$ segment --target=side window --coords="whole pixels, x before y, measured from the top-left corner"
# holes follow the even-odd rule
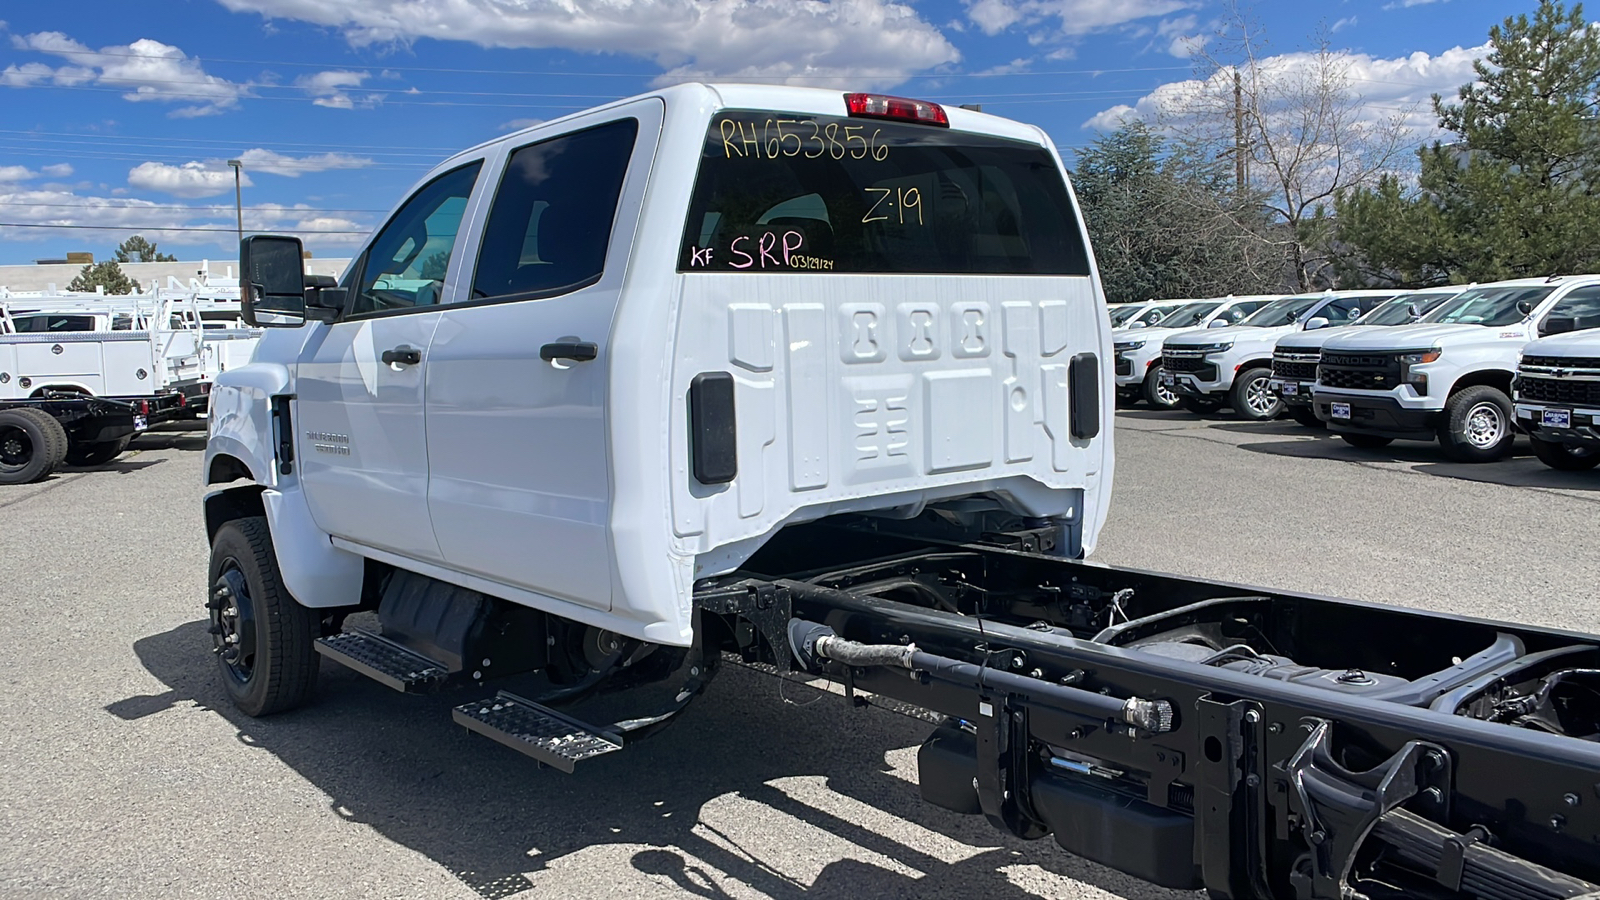
[[[1357,318],[1370,308],[1368,300],[1377,300],[1377,298],[1354,297],[1342,297],[1333,300],[1313,316],[1318,316],[1328,319],[1332,325]]]
[[[520,148],[511,155],[487,220],[472,289],[473,299],[530,297],[565,292],[593,283],[603,272],[615,214],[638,129],[637,120],[625,119]]]
[[[1573,319],[1572,330],[1579,330],[1600,327],[1600,285],[1576,288],[1556,303],[1540,325],[1541,332],[1545,331],[1552,319]]]
[[[439,176],[415,193],[383,228],[367,250],[351,313],[370,313],[437,304],[451,254],[481,162],[475,162]]]
[[[1229,322],[1239,322],[1266,305],[1268,301],[1262,300],[1260,301],[1248,301],[1239,303],[1229,308],[1227,315]]]

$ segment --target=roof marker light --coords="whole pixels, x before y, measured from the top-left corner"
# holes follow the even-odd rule
[[[863,93],[852,93],[844,95],[849,116],[888,119],[949,128],[949,122],[945,111],[940,105],[926,101],[883,95]]]

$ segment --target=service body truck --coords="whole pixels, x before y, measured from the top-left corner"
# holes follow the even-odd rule
[[[1314,428],[1325,427],[1312,408],[1312,393],[1322,346],[1329,340],[1357,328],[1398,326],[1414,323],[1446,301],[1462,292],[1465,287],[1439,290],[1410,292],[1395,296],[1348,325],[1290,333],[1280,338],[1274,347],[1269,390],[1282,401],[1287,412],[1299,423]]]
[[[1159,325],[1114,331],[1115,374],[1118,396],[1129,401],[1142,399],[1156,409],[1171,409],[1178,405],[1179,399],[1161,379],[1160,361],[1165,338],[1187,329],[1221,327],[1239,323],[1277,297],[1277,295],[1228,297],[1220,300],[1196,301],[1180,307],[1167,315]]]
[[[1511,387],[1519,352],[1526,343],[1555,329],[1571,330],[1573,316],[1586,315],[1600,294],[1600,276],[1551,277],[1508,281],[1475,287],[1446,302],[1418,324],[1349,333],[1328,341],[1322,349],[1313,396],[1316,415],[1352,446],[1379,448],[1397,439],[1438,441],[1453,459],[1464,462],[1496,461],[1510,452],[1515,435]]]
[[[1179,397],[1182,404],[1193,413],[1209,413],[1229,404],[1241,417],[1257,420],[1274,419],[1282,410],[1282,402],[1270,392],[1272,352],[1277,341],[1287,334],[1353,321],[1395,293],[1378,291],[1345,291],[1284,297],[1265,306],[1236,326],[1180,332],[1167,338],[1163,346],[1161,380]]]
[[[241,248],[249,321],[274,326],[250,365],[223,373],[214,391],[205,466],[212,647],[226,691],[248,715],[286,710],[310,699],[320,658],[347,665],[399,691],[461,690],[456,722],[566,772],[662,726],[698,694],[724,654],[837,679],[849,690],[923,707],[941,721],[918,753],[923,797],[1161,884],[1235,898],[1569,897],[1600,890],[1596,669],[1600,638],[1090,565],[1112,483],[1112,349],[1102,293],[1064,167],[1042,130],[976,112],[883,96],[776,87],[681,85],[550,122],[463,152],[429,173],[367,242],[340,283],[304,276],[297,240],[253,235]],[[760,753],[765,733],[723,743],[718,753]],[[376,626],[343,621],[355,610],[375,611]]]
[[[1578,331],[1548,336],[1528,343],[1522,351],[1513,385],[1516,422],[1530,436],[1535,454],[1546,466],[1567,472],[1591,469],[1600,463],[1600,329],[1600,305],[1599,295],[1584,308],[1572,310],[1571,323]]]

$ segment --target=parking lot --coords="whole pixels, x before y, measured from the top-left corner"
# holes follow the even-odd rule
[[[198,505],[202,431],[167,431],[139,438],[132,453],[98,471],[66,470],[41,484],[0,489],[0,658],[5,661],[0,716],[0,895],[88,897],[652,897],[1166,897],[1175,895],[1064,854],[1048,842],[1010,841],[979,818],[961,818],[919,801],[914,752],[927,726],[885,710],[852,710],[838,697],[731,666],[681,722],[660,735],[564,777],[450,723],[455,696],[406,697],[335,666],[324,666],[318,702],[301,711],[257,722],[231,710],[216,679],[200,603],[207,555]],[[1522,440],[1512,460],[1479,467],[1448,462],[1436,444],[1403,444],[1368,452],[1286,421],[1247,424],[1229,417],[1131,410],[1118,413],[1116,495],[1096,561],[1590,631],[1600,629],[1600,550],[1591,537],[1600,502],[1600,473],[1561,474],[1538,464]]]

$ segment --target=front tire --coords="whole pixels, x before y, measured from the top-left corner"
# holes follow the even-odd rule
[[[1439,440],[1449,455],[1458,462],[1476,463],[1497,461],[1510,453],[1514,436],[1512,403],[1507,395],[1494,387],[1479,385],[1463,389],[1450,398],[1444,410],[1444,422],[1439,429]]]
[[[1534,454],[1542,463],[1551,468],[1562,471],[1583,471],[1592,469],[1600,464],[1600,451],[1587,447],[1570,447],[1562,443],[1542,440],[1535,438],[1532,442]]]
[[[103,465],[120,456],[128,447],[131,441],[131,435],[109,441],[93,442],[70,442],[64,459],[67,465],[83,467]]]
[[[0,410],[0,484],[26,484],[40,481],[49,476],[61,462],[66,453],[67,441],[65,431],[58,421],[42,411],[24,407]]]
[[[1160,383],[1161,367],[1157,366],[1151,368],[1144,379],[1142,391],[1145,400],[1153,409],[1168,410],[1176,408],[1180,402],[1180,397],[1170,388]]]
[[[1229,395],[1232,407],[1242,417],[1256,421],[1264,421],[1274,419],[1282,412],[1283,402],[1271,393],[1268,386],[1271,375],[1270,368],[1258,367],[1241,371],[1235,379]]]
[[[209,608],[214,651],[217,656],[224,687],[235,706],[249,716],[262,716],[295,708],[307,700],[315,687],[319,658],[313,643],[321,632],[320,617],[294,600],[283,583],[266,518],[253,517],[229,521],[218,529],[211,552]]]

